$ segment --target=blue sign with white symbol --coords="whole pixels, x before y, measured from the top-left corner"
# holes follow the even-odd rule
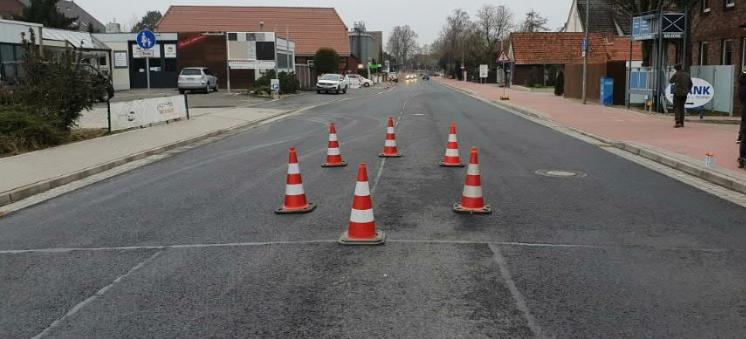
[[[146,30],[138,33],[136,40],[137,44],[141,49],[148,50],[153,48],[156,44],[156,38],[155,34],[151,31]]]

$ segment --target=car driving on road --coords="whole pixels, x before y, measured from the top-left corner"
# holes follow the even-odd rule
[[[200,90],[208,94],[211,90],[218,91],[218,79],[214,74],[214,73],[207,68],[203,67],[191,67],[182,69],[178,79],[178,87],[179,93],[184,94],[188,89],[189,91]]]
[[[348,80],[345,76],[338,74],[324,74],[317,82],[317,93],[327,93],[332,92],[337,93],[347,93],[349,86]]]

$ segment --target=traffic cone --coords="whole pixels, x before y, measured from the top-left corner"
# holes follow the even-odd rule
[[[492,210],[490,206],[485,204],[482,191],[481,178],[478,159],[478,150],[475,146],[471,150],[469,167],[468,165],[466,180],[461,200],[459,203],[454,203],[453,210],[458,213],[479,214],[491,214]]]
[[[376,231],[374,216],[368,181],[367,168],[366,164],[362,163],[359,167],[348,230],[342,233],[338,243],[345,245],[379,245],[384,243],[385,239],[385,235],[383,231]]]
[[[379,153],[379,157],[400,157],[403,155],[398,152],[395,133],[394,128],[394,119],[391,117],[389,117],[388,120],[387,130],[385,144],[383,153]]]
[[[445,167],[464,167],[464,165],[460,159],[458,144],[456,128],[456,124],[454,121],[450,126],[448,141],[444,158],[440,165],[440,166]]]
[[[347,162],[343,160],[339,147],[339,143],[336,130],[336,127],[334,123],[331,123],[329,129],[329,135],[328,148],[326,160],[322,167],[342,167],[347,166]]]
[[[307,201],[303,186],[298,160],[295,148],[291,147],[289,150],[289,159],[285,194],[283,206],[275,211],[276,214],[295,214],[308,213],[312,211],[316,208],[316,205]]]

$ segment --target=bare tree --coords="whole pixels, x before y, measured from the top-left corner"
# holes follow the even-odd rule
[[[542,16],[537,10],[531,9],[526,15],[525,19],[521,26],[521,32],[544,32],[550,30],[547,26],[548,19]]]
[[[396,58],[396,62],[401,66],[406,66],[417,49],[417,42],[416,40],[418,36],[416,32],[408,25],[402,26],[395,26],[391,33],[387,45],[388,52]]]
[[[496,54],[499,42],[507,38],[514,26],[513,21],[513,14],[509,9],[502,5],[498,6],[485,4],[477,13],[476,29],[482,41],[481,45],[482,49],[481,54],[485,55],[490,65],[495,59],[490,57]]]

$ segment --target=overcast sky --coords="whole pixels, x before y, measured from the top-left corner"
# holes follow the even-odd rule
[[[458,0],[379,0],[369,2],[358,0],[216,0],[128,0],[124,1],[74,0],[81,6],[105,24],[113,19],[126,26],[130,26],[148,10],[157,9],[164,13],[170,5],[229,5],[262,6],[302,6],[335,7],[349,28],[356,21],[365,21],[368,29],[388,31],[394,26],[409,24],[419,34],[419,43],[430,43],[436,38],[446,18],[453,9],[460,7],[474,16],[478,8],[485,3],[508,6],[514,13],[516,21],[521,21],[527,11],[533,8],[549,19],[549,27],[554,30],[562,26],[568,15],[572,0]]]

